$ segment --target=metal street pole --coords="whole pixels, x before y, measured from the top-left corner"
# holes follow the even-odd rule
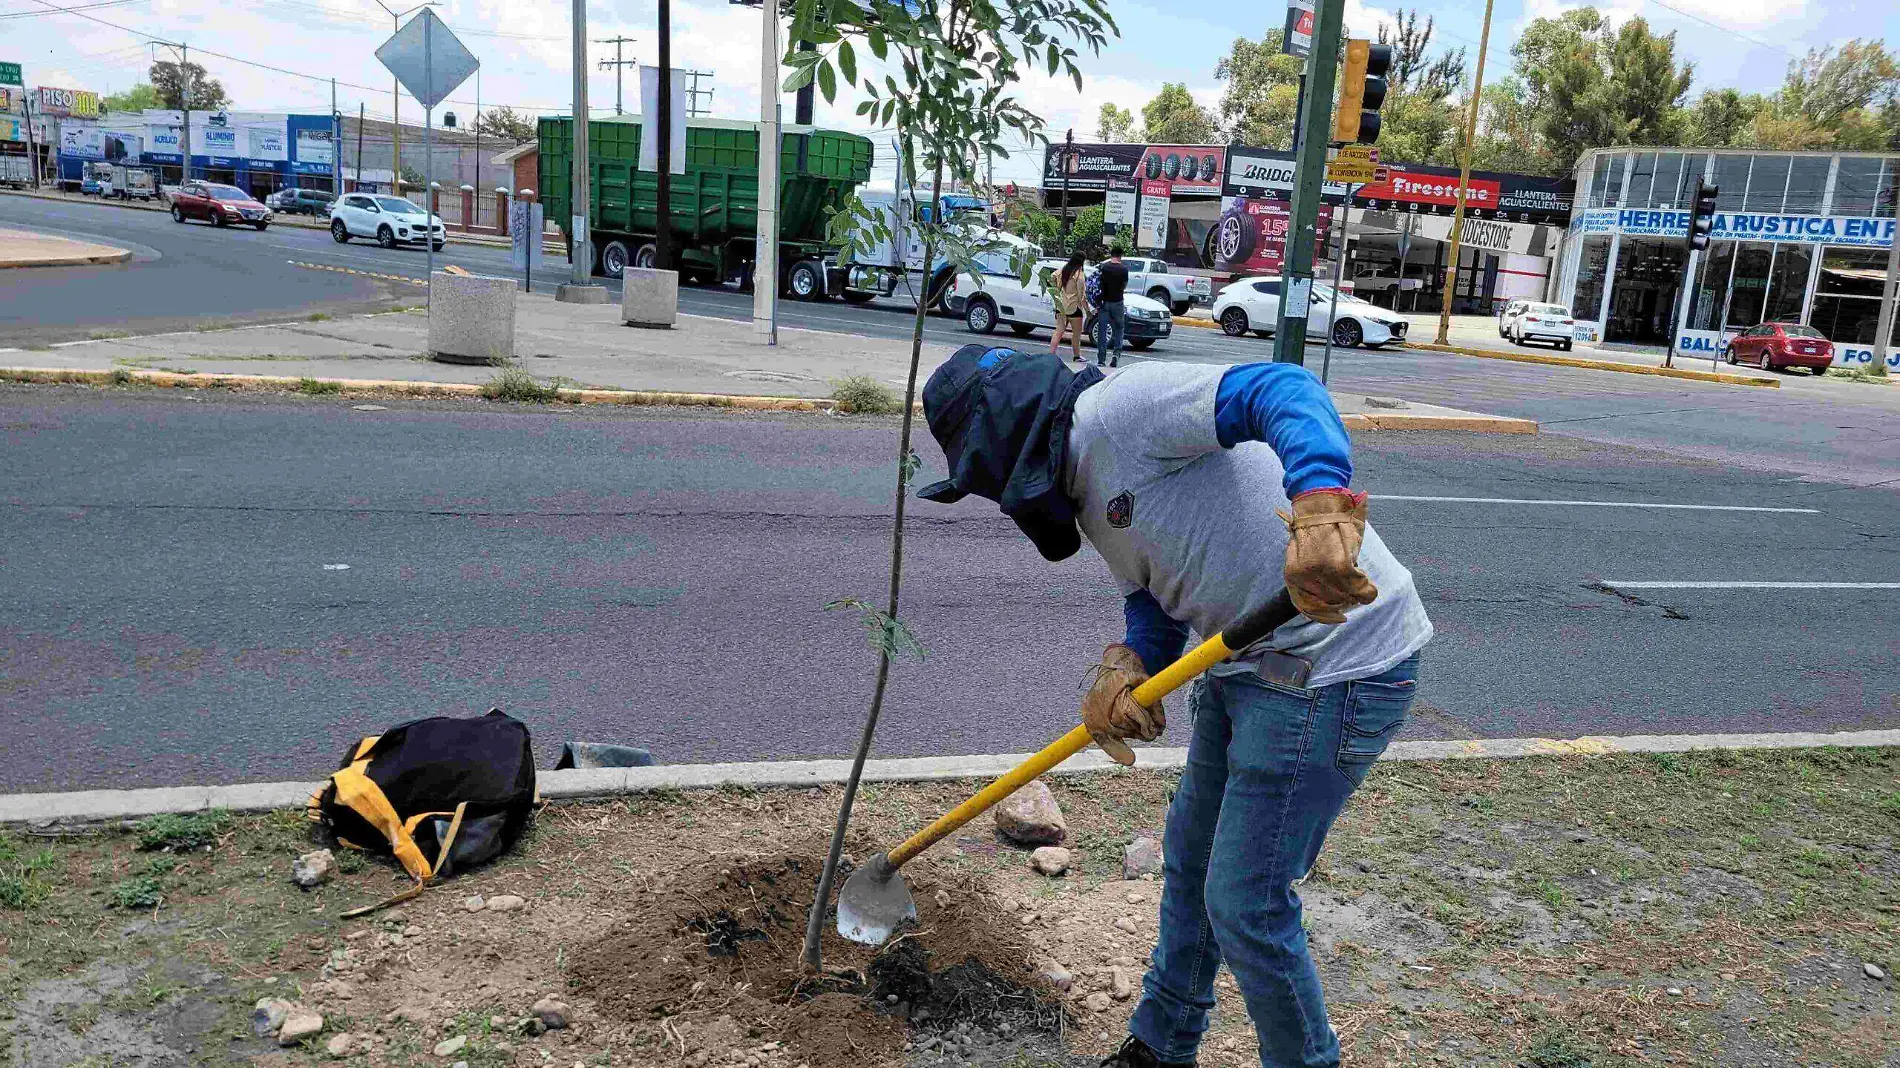
[[[481,164],[482,157],[480,144],[481,138],[481,74],[479,66],[475,73],[475,114],[473,123],[475,164],[474,189],[473,195],[475,207],[470,209],[472,220],[480,213],[480,201],[482,193]]]
[[[33,130],[32,94],[26,85],[21,84],[23,117],[26,123],[26,135],[28,150],[28,157],[33,186],[37,190],[41,188],[41,169],[37,138]],[[22,76],[22,83],[26,80]]]
[[[1888,223],[1896,228],[1890,234],[1890,247],[1881,303],[1877,319],[1877,336],[1875,340],[1873,364],[1867,372],[1871,375],[1884,377],[1888,374],[1887,364],[1896,316],[1896,302],[1900,297],[1900,215],[1895,215]],[[1900,182],[1896,182],[1892,188],[1893,203],[1900,207]]]
[[[1284,252],[1279,320],[1275,340],[1275,361],[1303,364],[1313,279],[1317,221],[1322,202],[1324,173],[1328,144],[1327,136],[1312,136],[1330,129],[1334,87],[1339,57],[1344,0],[1321,0],[1315,5],[1312,47],[1307,59],[1307,90],[1299,115],[1301,133],[1296,151],[1296,172]]]
[[[191,181],[191,164],[192,156],[190,130],[190,104],[192,87],[188,57],[188,46],[181,44],[178,47],[180,57],[181,103],[181,164],[182,182]]]
[[[362,184],[364,130],[366,123],[366,104],[359,102],[359,120],[356,159],[356,174],[352,184],[352,191],[359,190]],[[339,195],[343,192],[339,189]]]
[[[1449,320],[1461,253],[1460,246],[1467,199],[1471,157],[1476,125],[1480,109],[1485,62],[1495,0],[1486,0],[1486,4],[1472,93],[1468,105],[1461,156],[1461,169],[1450,241],[1450,250],[1441,300],[1439,324],[1436,344],[1448,345]]]
[[[402,195],[402,171],[400,150],[401,140],[400,109],[400,81],[392,76],[392,190],[397,197]],[[438,6],[438,0],[429,0],[399,12],[391,8],[381,0],[376,0],[379,6],[392,17],[392,32],[400,29],[400,18],[430,6]],[[357,178],[360,185],[362,177],[360,169]]]
[[[586,54],[586,0],[572,0],[571,29],[573,85],[573,109],[570,170],[570,216],[567,222],[571,257],[569,282],[557,286],[556,301],[575,303],[606,303],[606,289],[591,282],[592,254],[589,220],[591,213],[590,109],[588,105],[588,69]]]
[[[777,0],[768,0],[760,5],[762,15],[761,66],[761,110],[759,136],[758,225],[753,276],[753,334],[765,345],[777,345],[778,239],[779,226],[781,99],[779,69],[782,50]]]
[[[1073,129],[1069,128],[1065,136],[1065,142],[1059,164],[1062,174],[1062,190],[1061,209],[1062,231],[1065,240],[1071,229],[1069,215],[1070,174],[1074,151],[1073,146],[1074,142]]]
[[[333,195],[342,195],[340,142],[341,136],[341,116],[337,106],[336,87],[336,80],[331,78],[332,112],[332,177],[333,181],[332,190]]]
[[[1331,289],[1327,330],[1320,377],[1322,384],[1326,384],[1329,376],[1330,358],[1334,343],[1332,325],[1336,318],[1339,290],[1342,282],[1343,262],[1346,257],[1349,220],[1352,200],[1358,187],[1347,182],[1347,192],[1339,213],[1339,224],[1335,227],[1339,240],[1339,252],[1334,258],[1334,271]]]
[[[658,143],[656,157],[658,170],[656,194],[657,204],[653,267],[662,270],[672,269],[671,185],[672,97],[671,87],[672,75],[670,39],[670,16],[671,0],[658,0],[658,69],[657,106],[659,113],[657,124]]]
[[[432,106],[425,104],[425,144],[424,197],[426,264],[425,278],[430,281],[425,291],[425,306],[432,308],[435,240],[434,232],[436,195],[433,179]],[[433,26],[434,18],[424,22],[423,56],[424,60],[424,84],[433,90]]]
[[[636,39],[622,36],[606,39],[598,39],[594,43],[613,44],[616,49],[615,59],[611,60],[602,59],[598,64],[601,69],[613,68],[615,72],[615,115],[624,114],[623,101],[623,70],[628,65],[638,66],[638,61],[625,61],[623,57],[623,45],[629,43],[634,43]]]

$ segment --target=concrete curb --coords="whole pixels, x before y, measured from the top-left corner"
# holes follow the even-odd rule
[[[193,374],[128,368],[95,370],[21,367],[0,367],[0,382],[109,386],[136,383],[163,388],[253,390],[301,392],[303,377],[210,373]],[[634,406],[710,407],[757,411],[826,412],[837,410],[832,399],[640,390],[617,390],[560,388],[555,396],[558,403]],[[1536,434],[1539,426],[1535,421],[1505,417],[1383,414],[1352,414],[1342,417],[1346,428],[1354,430],[1444,430],[1508,434]],[[358,397],[437,397],[480,398],[484,387],[478,384],[409,381],[312,378],[312,382],[336,386],[339,395]],[[913,411],[921,412],[921,403],[913,403]]]
[[[1220,329],[1219,324],[1211,319],[1181,315],[1177,315],[1172,318],[1175,325],[1203,329]]]
[[[1900,747],[1900,729],[1833,733],[1736,734],[1504,739],[1396,742],[1389,747],[1382,760],[1404,762],[1556,756],[1590,757],[1637,753],[1675,753],[1717,749],[1764,750],[1835,747]],[[208,811],[254,812],[301,808],[321,782],[280,782],[219,786],[0,795],[0,824],[59,824],[135,819],[157,814]],[[691,764],[625,769],[587,769],[538,772],[541,796],[550,800],[575,801],[664,789],[703,789],[723,787],[810,787],[844,782],[850,769],[848,760]],[[995,777],[1024,761],[1031,754],[994,754],[950,757],[905,758],[867,761],[863,779],[874,782],[904,782]],[[1185,766],[1186,748],[1140,747],[1137,767],[1144,770],[1175,770]],[[1071,775],[1113,772],[1119,768],[1098,751],[1088,749],[1049,773]]]
[[[1680,379],[1769,388],[1780,388],[1779,380],[1737,375],[1575,358],[1472,348],[1413,341],[1407,341],[1406,346],[1414,349],[1452,353],[1478,358]]]
[[[52,255],[14,259],[0,259],[0,269],[24,269],[69,266],[114,264],[128,262],[133,256],[132,251],[114,248],[106,252],[89,254]]]

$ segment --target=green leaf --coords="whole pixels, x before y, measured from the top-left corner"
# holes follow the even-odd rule
[[[837,57],[839,72],[847,84],[855,85],[857,81],[857,66],[855,53],[849,40],[840,41]]]
[[[1052,45],[1047,49],[1047,67],[1049,76],[1054,76],[1058,70],[1061,60],[1061,55],[1059,49]]]
[[[818,64],[816,78],[819,89],[828,104],[835,100],[837,85],[835,72],[830,62],[826,61]]]
[[[813,79],[813,69],[807,66],[795,70],[786,78],[781,87],[783,91],[794,92],[811,83]]]
[[[867,32],[867,42],[875,58],[880,61],[886,60],[888,53],[888,40],[884,31],[876,26],[872,26]]]

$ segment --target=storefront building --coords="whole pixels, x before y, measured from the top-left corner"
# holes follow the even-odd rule
[[[1050,145],[1045,156],[1044,202],[1052,211],[1103,202],[1108,228],[1181,268],[1218,277],[1279,272],[1295,170],[1292,153],[1235,146],[1112,144]],[[1372,301],[1406,310],[1435,311],[1443,300],[1458,177],[1456,168],[1394,164],[1383,182],[1353,187],[1328,182],[1324,198],[1331,211],[1352,197],[1346,216],[1343,276],[1345,287]],[[1472,171],[1460,257],[1450,297],[1455,311],[1488,314],[1497,303],[1518,297],[1547,299],[1572,207],[1571,179]],[[1343,254],[1329,217],[1321,217],[1321,274],[1330,274],[1333,257]]]
[[[1728,338],[1767,321],[1810,325],[1835,342],[1837,364],[1862,365],[1870,363],[1888,251],[1894,239],[1894,192],[1900,181],[1900,156],[1876,154],[1632,149],[1586,152],[1576,170],[1577,204],[1560,273],[1558,298],[1572,308],[1580,330],[1604,341],[1666,345],[1674,331],[1679,349],[1694,354],[1718,354]],[[1691,256],[1684,246],[1689,202],[1698,176],[1720,187],[1709,249]],[[1689,269],[1689,293],[1681,292],[1685,262]]]
[[[261,198],[288,186],[330,189],[336,164],[332,116],[219,111],[191,113],[191,177],[240,187]],[[176,185],[186,177],[182,147],[183,116],[180,111],[156,109],[84,121],[67,120],[59,131],[59,173],[62,184],[77,187],[87,163],[100,161],[142,166],[155,172],[161,185]]]

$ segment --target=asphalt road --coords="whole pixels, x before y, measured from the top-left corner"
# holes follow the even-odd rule
[[[1537,419],[1547,432],[1842,485],[1900,484],[1900,389],[1788,374],[1779,390],[1711,385],[1642,376],[1547,367],[1408,350],[1335,351],[1329,379],[1340,389]],[[296,318],[308,313],[416,302],[415,287],[300,266],[318,264],[413,278],[424,278],[424,254],[418,249],[386,251],[360,242],[338,246],[322,231],[277,226],[264,233],[175,224],[165,215],[103,205],[0,196],[0,224],[134,244],[138,256],[129,266],[14,272],[0,288],[0,348],[82,339],[102,330],[145,333],[222,321]],[[886,337],[909,336],[910,315],[889,301],[867,306],[782,303],[781,324]],[[1182,327],[1149,354],[1152,358],[1229,363],[1270,357],[1270,341],[1227,338],[1215,331]],[[751,298],[732,289],[686,289],[681,294],[683,311],[750,320]],[[485,273],[508,273],[505,249],[451,243],[440,260]],[[925,330],[930,342],[959,345],[973,339],[957,320],[932,317]],[[1309,349],[1308,366],[1319,367],[1320,351]],[[1040,332],[1024,345],[1047,344]],[[618,282],[602,280],[617,295]]]
[[[564,738],[646,744],[668,762],[835,756],[849,751],[869,695],[874,660],[856,617],[822,607],[839,596],[879,597],[885,576],[894,419],[388,402],[371,412],[341,400],[4,387],[0,398],[0,726],[0,790],[42,790],[319,777],[355,738],[410,716],[501,707],[529,721],[545,759]],[[1813,482],[1569,437],[1358,434],[1357,484],[1374,492],[1373,523],[1412,567],[1437,628],[1409,738],[1853,729],[1900,726],[1900,591],[1889,589],[1600,589],[1600,582],[1900,581],[1895,490]],[[929,657],[897,668],[877,752],[890,756],[1031,750],[1070,726],[1085,670],[1121,621],[1113,584],[1092,552],[1051,566],[988,505],[971,500],[950,508],[916,504],[908,544],[905,612]],[[1491,498],[1814,509],[1772,512],[1391,498]],[[1180,702],[1168,742],[1185,741]],[[943,467],[928,449],[925,478]]]

